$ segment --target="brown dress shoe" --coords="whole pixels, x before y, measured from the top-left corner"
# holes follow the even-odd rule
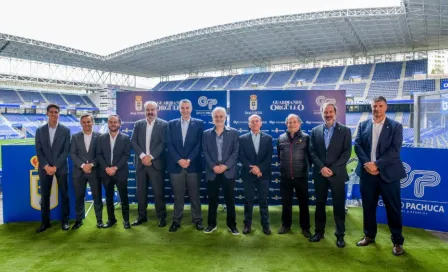
[[[366,236],[364,237],[358,242],[357,243],[356,245],[359,246],[367,246],[372,243],[375,243],[375,240],[370,238]]]
[[[398,256],[403,255],[405,251],[403,250],[402,245],[394,244],[392,251],[393,255]]]

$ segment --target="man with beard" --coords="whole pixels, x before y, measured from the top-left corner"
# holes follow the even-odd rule
[[[400,152],[403,139],[403,129],[401,124],[393,120],[386,117],[387,106],[387,102],[384,97],[380,96],[373,99],[371,106],[373,115],[372,119],[360,122],[355,142],[355,151],[359,159],[357,170],[360,175],[360,188],[363,206],[363,218],[364,232],[365,236],[357,243],[357,246],[366,246],[375,242],[377,231],[376,212],[379,195],[381,195],[386,209],[389,228],[391,232],[391,238],[393,245],[392,251],[393,255],[398,256],[404,254],[403,246],[404,240],[402,233],[401,194],[400,180],[407,176],[400,157]]]
[[[216,107],[212,112],[212,116],[214,127],[204,131],[202,141],[202,148],[206,166],[206,170],[207,188],[209,204],[208,215],[208,225],[204,232],[211,233],[217,229],[217,210],[219,198],[219,192],[222,186],[227,210],[227,222],[228,230],[234,235],[239,235],[239,231],[236,227],[236,218],[234,192],[235,180],[237,176],[237,164],[239,148],[239,138],[238,133],[235,129],[225,126],[226,118],[226,110],[221,107]]]
[[[130,155],[131,146],[129,137],[125,134],[120,132],[121,120],[118,115],[109,115],[108,122],[109,132],[100,136],[98,140],[97,157],[99,164],[99,168],[100,176],[106,192],[106,204],[108,217],[108,221],[102,228],[109,228],[117,223],[114,213],[114,188],[117,187],[121,201],[124,228],[128,230],[131,226],[129,220],[129,209],[127,183],[129,171],[128,170],[128,159]]]
[[[97,170],[99,165],[96,156],[96,151],[97,141],[100,134],[92,130],[94,122],[92,116],[88,114],[81,116],[80,122],[83,130],[73,135],[70,148],[70,156],[73,163],[73,181],[76,198],[76,221],[72,229],[77,229],[82,226],[85,209],[85,196],[87,181],[90,185],[91,191],[93,196],[95,213],[97,221],[97,228],[103,228],[102,213],[103,206],[102,197],[101,183],[97,176],[98,174]]]
[[[258,195],[258,200],[260,208],[261,222],[264,235],[270,235],[268,203],[269,185],[272,176],[271,165],[273,151],[272,138],[269,134],[261,132],[262,121],[260,115],[251,115],[249,118],[249,124],[250,132],[240,136],[240,144],[239,159],[242,164],[241,177],[243,181],[245,197],[244,214],[244,227],[243,234],[249,234],[251,231],[253,207],[256,192]]]
[[[62,213],[61,226],[62,230],[66,231],[70,229],[69,222],[70,206],[69,199],[67,177],[68,173],[67,160],[70,148],[70,130],[62,124],[59,123],[59,115],[60,109],[58,105],[52,104],[48,104],[47,109],[48,123],[38,128],[35,135],[35,146],[39,164],[39,177],[41,184],[41,211],[42,219],[41,226],[35,231],[38,233],[42,232],[51,227],[50,220],[50,201],[51,189],[54,177],[56,178],[61,198]]]
[[[310,154],[314,165],[313,174],[316,197],[315,228],[315,234],[310,238],[309,242],[318,242],[324,237],[326,220],[326,213],[325,209],[327,200],[328,190],[330,188],[332,195],[333,211],[336,228],[337,247],[341,248],[345,247],[344,234],[345,236],[345,183],[348,179],[346,166],[351,154],[351,132],[349,128],[336,121],[337,111],[336,105],[331,103],[324,103],[321,108],[321,114],[325,123],[312,129],[310,144]]]
[[[164,177],[166,164],[165,160],[167,128],[168,124],[164,119],[157,118],[158,104],[153,101],[147,101],[144,105],[146,118],[138,121],[135,123],[131,139],[133,148],[135,152],[137,188],[138,212],[138,218],[131,225],[136,226],[148,221],[147,217],[148,191],[149,181],[153,189],[156,213],[159,220],[159,227],[166,227],[166,211],[164,187]]]
[[[310,160],[309,155],[309,136],[300,129],[302,122],[299,116],[295,114],[289,114],[285,121],[287,128],[286,132],[279,136],[277,144],[278,158],[279,158],[281,179],[280,186],[280,191],[282,199],[282,225],[277,234],[285,234],[291,231],[292,217],[292,210],[293,192],[295,190],[299,205],[300,213],[300,225],[302,230],[302,234],[307,238],[311,238],[310,229],[310,224],[308,200],[308,172]]]
[[[203,230],[201,207],[199,192],[202,169],[202,161],[201,150],[203,127],[203,121],[191,117],[192,107],[191,101],[184,99],[179,102],[181,117],[170,121],[168,125],[168,131],[167,144],[168,154],[167,169],[170,175],[174,197],[174,202],[173,221],[169,231],[174,233],[180,227],[184,209],[185,193],[187,189],[190,199],[192,220],[195,225],[197,230]]]

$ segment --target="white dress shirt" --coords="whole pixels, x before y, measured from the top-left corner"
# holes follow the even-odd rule
[[[110,137],[111,153],[111,166],[113,166],[113,152],[117,136],[118,136],[118,132],[117,135],[114,137],[113,138],[111,134],[110,133]]]
[[[376,153],[379,137],[383,128],[384,122],[385,122],[385,118],[380,122],[379,123],[375,122],[372,118],[372,147],[370,157],[371,155],[371,161],[374,162],[376,161]]]
[[[150,151],[150,147],[151,137],[154,126],[155,121],[154,119],[151,123],[146,119],[147,124],[146,129],[146,151],[145,149],[146,154],[142,152],[139,157],[141,158],[141,159],[147,155],[151,156],[152,158]]]
[[[48,124],[49,132],[50,140],[50,142],[51,148],[54,140],[54,139],[56,131],[58,127],[58,122],[57,122],[55,127],[53,128],[49,125],[51,124]]]
[[[85,147],[87,152],[89,152],[89,150],[92,138],[93,132],[92,132],[89,134],[87,134],[83,132],[84,141]],[[88,162],[83,163],[81,166],[82,169],[85,165],[85,164],[92,163],[87,161]],[[93,164],[92,165],[93,167]]]
[[[187,119],[189,120],[183,120],[181,117],[181,128],[183,144],[184,147],[186,135],[187,133],[191,118]]]

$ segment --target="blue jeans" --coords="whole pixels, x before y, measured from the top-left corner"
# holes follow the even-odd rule
[[[243,180],[244,191],[245,195],[244,214],[245,218],[244,221],[244,225],[251,226],[252,222],[253,207],[255,198],[256,190],[258,194],[258,200],[260,209],[261,223],[262,227],[269,227],[268,197],[269,191],[269,180],[261,180],[257,179],[252,181]]]

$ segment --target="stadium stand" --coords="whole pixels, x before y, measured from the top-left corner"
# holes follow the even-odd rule
[[[346,90],[346,95],[349,96],[358,97],[362,97],[364,96],[364,92],[366,87],[366,83],[360,83],[356,84],[340,84],[338,90]]]
[[[398,94],[399,83],[398,81],[394,81],[392,82],[375,82],[371,83],[367,98],[370,99],[376,96],[383,96],[387,99],[391,99],[396,98]]]
[[[241,88],[252,75],[253,74],[242,74],[240,75],[235,75],[226,86],[223,86],[227,89],[237,89]]]
[[[23,103],[23,102],[18,95],[15,90],[1,89],[0,92],[0,101],[7,104],[9,103],[12,104],[19,104]]]
[[[313,90],[335,90],[336,86],[337,85],[315,85],[310,89]]]
[[[428,79],[426,80],[412,80],[404,81],[403,90],[403,95],[410,95],[414,92],[420,92],[435,91],[435,80],[433,79]]]
[[[266,85],[266,87],[283,87],[288,81],[291,77],[293,75],[294,71],[290,70],[289,71],[285,71],[275,72],[274,74]]]
[[[178,90],[180,91],[185,90],[189,90],[192,85],[199,79],[197,78],[189,78],[191,79],[187,79],[183,81],[182,82],[182,83],[177,86],[174,90]]]
[[[49,103],[54,103],[60,106],[66,106],[67,104],[61,95],[56,93],[42,93],[42,94],[46,99]]]
[[[254,74],[253,75],[246,84],[245,87],[258,86],[265,86],[268,79],[271,77],[272,73],[270,72],[264,72],[260,73],[256,73]]]
[[[225,86],[233,76],[222,76],[220,77],[216,77],[214,81],[210,83],[207,89],[223,89]]]
[[[428,64],[427,58],[423,60],[416,60],[408,61],[406,62],[406,66],[405,77],[411,77],[415,75],[416,74],[427,74]]]
[[[359,65],[354,65],[348,66],[344,76],[344,80],[349,80],[352,78],[368,79],[372,69],[372,64],[363,64]]]
[[[43,96],[39,93],[38,92],[24,91],[17,91],[17,93],[21,96],[23,101],[26,102],[32,103],[33,102],[41,103],[42,102],[47,102]]]
[[[387,81],[400,78],[401,71],[403,63],[404,62],[386,62],[384,63],[377,63],[373,77],[374,82],[375,81]]]
[[[206,78],[201,78],[196,81],[191,87],[190,90],[199,90],[206,89],[206,87],[216,78],[210,77],[204,77]]]
[[[317,68],[313,68],[311,69],[307,69],[297,70],[294,75],[291,81],[291,84],[297,84],[298,81],[302,81],[305,83],[311,83],[313,80],[318,70]]]
[[[180,80],[176,80],[178,81],[170,81],[159,90],[161,91],[171,91],[175,89],[182,81]]]
[[[322,68],[315,82],[317,84],[325,84],[336,83],[339,79],[344,68],[343,66],[339,66],[335,67],[328,67]]]

